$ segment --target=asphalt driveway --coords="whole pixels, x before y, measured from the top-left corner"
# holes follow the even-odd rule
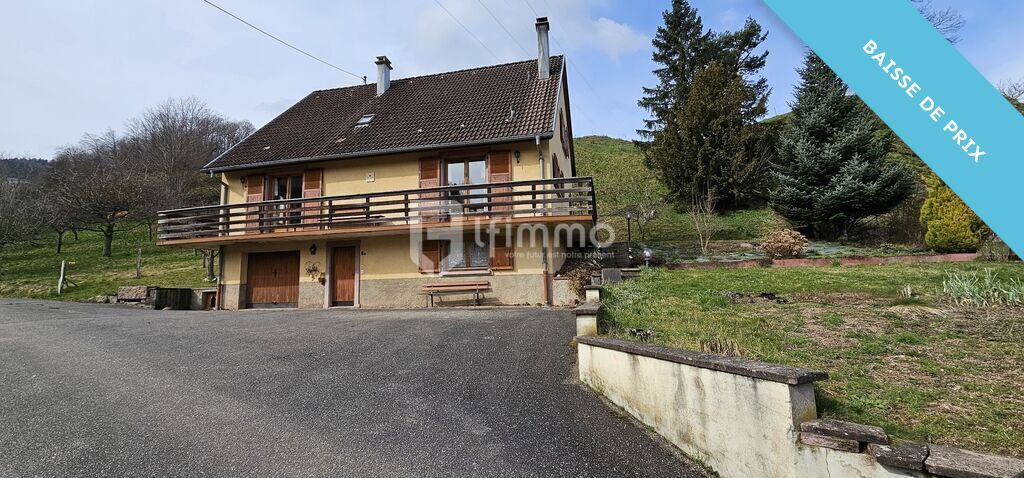
[[[573,333],[572,317],[564,311],[529,309],[394,311],[343,310],[206,312],[154,311],[115,306],[0,299],[0,476],[48,475],[506,476],[702,476],[698,470],[637,425],[615,413],[576,379],[575,353],[567,344]]]

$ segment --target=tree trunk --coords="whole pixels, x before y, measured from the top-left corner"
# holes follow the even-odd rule
[[[153,240],[153,224],[151,223],[147,223],[148,237],[148,239],[151,243]]]
[[[57,234],[57,239],[56,252],[57,254],[61,254],[62,250],[64,231],[58,231]]]
[[[215,280],[214,269],[214,260],[217,254],[215,251],[211,250],[205,253],[206,272],[207,274],[206,280],[211,282]]]
[[[79,240],[78,229],[76,228],[72,228],[71,230],[73,234],[74,240],[77,242]]]
[[[104,226],[103,233],[104,238],[103,253],[103,257],[110,257],[112,254],[112,243],[114,236],[114,223],[109,223]]]

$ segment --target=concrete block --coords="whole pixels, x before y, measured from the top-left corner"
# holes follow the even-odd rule
[[[920,471],[924,469],[924,462],[928,455],[928,446],[923,444],[907,443],[895,446],[875,444],[868,444],[868,453],[875,457],[876,461],[881,464],[886,466],[910,470]]]
[[[576,336],[594,336],[598,334],[597,315],[576,315]]]
[[[585,295],[585,302],[599,302],[601,299],[601,293],[602,287],[600,286],[589,285],[584,287]]]
[[[800,432],[799,436],[801,442],[807,445],[823,447],[847,452],[856,453],[860,452],[860,443],[855,440],[832,437],[805,432]]]
[[[801,431],[831,437],[859,441],[859,442],[880,444],[885,445],[889,444],[889,438],[881,427],[862,425],[833,419],[823,418],[801,423],[800,428]]]

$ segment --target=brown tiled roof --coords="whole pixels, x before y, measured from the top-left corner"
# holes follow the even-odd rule
[[[362,156],[409,150],[422,150],[467,143],[482,143],[552,133],[557,94],[562,73],[563,57],[551,57],[551,78],[538,81],[535,60],[394,80],[384,94],[377,98],[375,83],[343,88],[315,91],[207,165],[204,169],[213,171],[333,158]],[[373,119],[367,126],[355,127],[359,118],[367,114],[375,114]]]

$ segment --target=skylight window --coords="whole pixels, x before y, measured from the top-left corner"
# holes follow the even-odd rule
[[[366,114],[359,118],[359,119],[355,125],[355,127],[362,127],[368,125],[374,118],[376,114]]]

